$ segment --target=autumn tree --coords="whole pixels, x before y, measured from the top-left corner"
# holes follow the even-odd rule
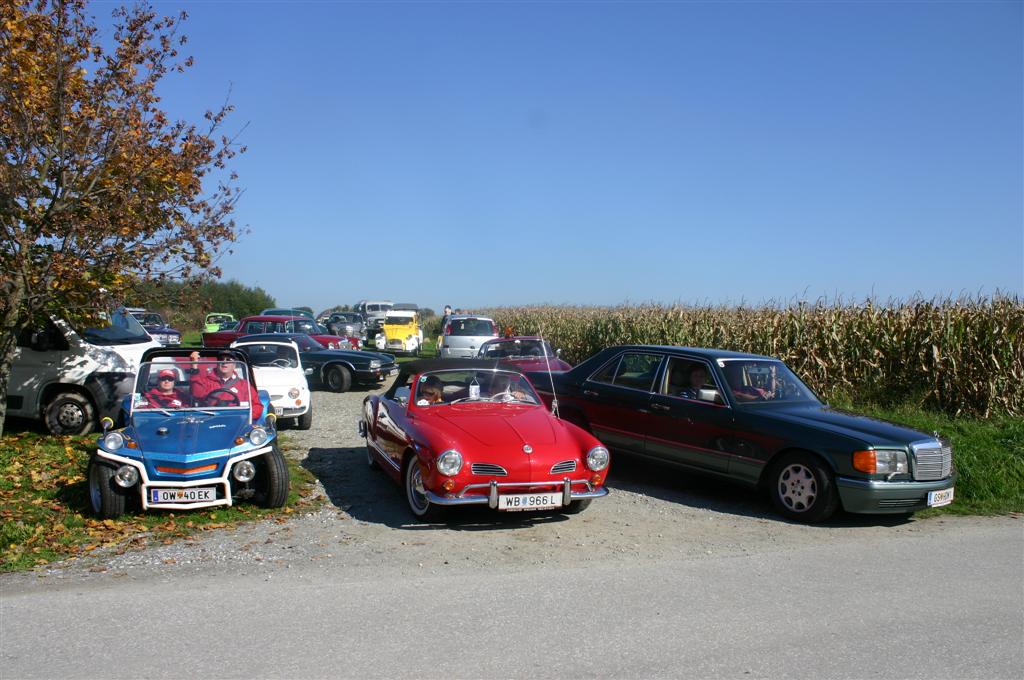
[[[161,107],[156,87],[165,76],[186,72],[192,60],[178,55],[186,41],[179,29],[186,16],[161,17],[148,5],[114,9],[111,38],[104,42],[83,0],[0,0],[0,244],[0,433],[6,411],[7,384],[18,333],[49,312],[78,318],[105,296],[116,298],[138,281],[184,279],[199,275],[218,276],[217,255],[238,235],[231,214],[240,193],[226,165],[241,149],[221,131],[231,107],[226,104],[207,112],[201,124],[170,120]]]

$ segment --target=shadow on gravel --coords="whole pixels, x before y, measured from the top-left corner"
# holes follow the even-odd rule
[[[444,522],[427,524],[416,521],[408,509],[401,487],[382,470],[373,470],[367,464],[365,447],[319,448],[310,449],[302,463],[322,484],[332,504],[359,521],[408,530],[428,530],[445,529],[463,531],[506,530],[564,521],[570,518],[562,513],[500,513],[484,507],[469,507],[455,508],[448,512]]]
[[[786,524],[802,525],[776,514],[766,494],[762,491],[685,471],[653,461],[642,460],[616,452],[607,485],[612,491],[623,490],[678,504],[757,519],[764,519]],[[913,515],[853,515],[840,510],[829,521],[810,526],[826,528],[876,526],[898,526],[911,521]]]

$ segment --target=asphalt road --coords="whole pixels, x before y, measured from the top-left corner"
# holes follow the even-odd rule
[[[1013,518],[950,518],[916,533],[841,531],[825,540],[779,549],[766,545],[738,554],[693,556],[685,553],[592,562],[559,560],[555,566],[493,563],[487,568],[451,559],[429,572],[403,561],[351,568],[334,559],[307,561],[242,574],[181,570],[153,571],[140,575],[26,585],[23,580],[4,580],[0,609],[0,678],[149,677],[474,677],[971,678],[1021,678],[1024,665],[1024,550],[1021,521]],[[567,542],[564,551],[586,550]]]

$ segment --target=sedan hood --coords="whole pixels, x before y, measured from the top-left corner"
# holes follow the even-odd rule
[[[802,425],[828,431],[863,442],[868,445],[904,445],[933,437],[919,431],[882,420],[835,409],[826,405],[809,405],[772,407],[762,409],[758,415],[798,425]]]

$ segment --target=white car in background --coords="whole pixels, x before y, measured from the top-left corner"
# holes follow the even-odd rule
[[[310,392],[297,344],[289,339],[273,339],[263,336],[258,339],[242,337],[229,346],[242,350],[248,355],[253,371],[257,389],[269,391],[273,409],[280,423],[286,419],[294,419],[295,428],[307,430],[311,427],[313,415]]]

